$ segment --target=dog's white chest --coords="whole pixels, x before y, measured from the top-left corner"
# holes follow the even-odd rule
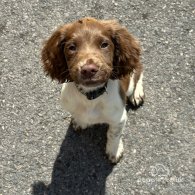
[[[93,100],[88,100],[84,95],[79,92],[73,83],[63,84],[61,95],[61,103],[64,109],[70,113],[73,117],[75,119],[81,124],[86,124],[87,126],[90,125],[100,123],[114,123],[120,121],[123,115],[124,110],[124,106],[119,94],[118,85],[118,81],[109,81],[108,84],[107,89],[108,91],[97,98]]]
[[[73,88],[69,89],[71,88],[66,84],[65,83],[62,89],[61,100],[62,105],[65,109],[66,111],[70,112],[70,114],[77,118],[78,118],[85,123],[90,124],[94,124],[102,122],[105,108],[105,102],[103,102],[101,98],[98,98],[94,100],[87,100],[87,98],[79,92]]]
[[[79,117],[79,112],[80,114],[80,116],[85,123],[91,124],[100,123],[102,116],[103,109],[101,105],[100,107],[100,103],[95,104],[97,105],[90,105],[92,106],[87,105],[83,105],[80,109],[78,113],[75,114]],[[76,109],[75,111],[77,112]]]

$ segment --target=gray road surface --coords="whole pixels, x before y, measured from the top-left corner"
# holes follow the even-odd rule
[[[133,194],[168,195],[190,195],[195,194],[195,113],[194,109],[195,99],[194,75],[195,71],[194,63],[195,46],[194,48],[195,4],[193,0],[123,0],[119,1],[113,0],[53,0],[49,1],[43,0],[1,0],[0,5],[0,105],[1,112],[0,123],[0,195],[41,195],[45,194],[54,195],[129,195]],[[109,163],[104,154],[106,126],[96,126],[87,130],[80,135],[73,132],[70,123],[70,116],[62,110],[58,102],[61,85],[46,78],[42,70],[40,60],[40,52],[43,42],[57,26],[85,16],[90,16],[107,19],[117,19],[124,25],[136,36],[140,39],[143,50],[142,61],[145,67],[144,83],[146,95],[146,101],[143,107],[137,110],[130,109],[128,113],[128,122],[124,132],[125,154],[121,162],[114,167]]]

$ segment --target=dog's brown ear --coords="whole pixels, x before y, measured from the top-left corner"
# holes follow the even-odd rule
[[[44,71],[45,71],[47,75],[49,75],[52,79],[56,79],[57,80],[61,83],[65,82],[65,80],[70,80],[69,72],[68,69],[64,53],[65,36],[68,26],[66,25],[63,26],[58,28],[47,41],[46,41],[41,54]]]
[[[140,57],[141,49],[138,41],[129,33],[127,29],[121,26],[118,22],[113,20],[114,21],[103,21],[104,24],[108,27],[111,34],[112,40],[114,44],[115,48],[114,54],[113,65],[113,72],[112,79],[120,78],[128,74],[137,69],[141,69],[142,66],[140,62]]]

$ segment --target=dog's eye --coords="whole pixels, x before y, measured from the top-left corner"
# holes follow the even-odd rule
[[[76,45],[73,44],[68,47],[69,50],[74,52],[75,50],[76,52],[77,47],[76,49]]]
[[[108,47],[110,45],[106,42],[101,43],[101,46],[99,46],[103,49]]]

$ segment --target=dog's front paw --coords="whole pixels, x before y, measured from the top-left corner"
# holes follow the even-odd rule
[[[145,95],[144,93],[143,86],[141,85],[137,85],[137,87],[135,89],[134,93],[130,96],[130,100],[133,105],[135,106],[139,106],[143,104]]]
[[[137,107],[141,106],[144,102],[144,93],[142,94],[135,94],[130,97],[130,100],[133,105]]]
[[[76,121],[73,117],[71,120],[71,124],[73,128],[76,132],[81,132],[82,128],[81,127]]]
[[[141,73],[141,76],[140,74],[139,79],[136,84],[133,92],[129,97],[130,102],[136,107],[138,107],[142,105],[144,101],[145,96],[143,88],[143,73]]]
[[[111,162],[115,164],[115,163],[119,162],[119,161],[123,155],[124,148],[123,147],[123,143],[121,139],[120,140],[118,145],[117,145],[113,143],[109,143],[108,141],[106,148],[106,153],[108,157],[108,158]]]

